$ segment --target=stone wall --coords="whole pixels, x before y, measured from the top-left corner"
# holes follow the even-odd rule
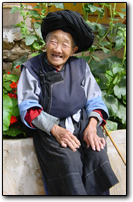
[[[20,30],[19,28],[4,28],[3,31],[3,70],[7,71],[7,72],[11,70],[12,62],[18,59],[26,54],[30,54],[30,47],[27,47],[25,44],[24,39],[21,39],[21,35]]]
[[[8,71],[6,72],[10,71],[12,64],[12,62],[19,58],[27,53],[29,54],[30,52],[30,47],[28,47],[26,46],[24,41],[21,37],[21,35],[20,28],[13,28],[13,24],[14,25],[22,21],[23,18],[22,17],[19,12],[17,12],[13,14],[10,13],[12,7],[15,6],[19,7],[21,3],[17,3],[13,2],[15,3],[3,3],[3,70]],[[31,27],[30,18],[26,20],[26,24],[30,29]],[[28,9],[30,9],[33,7],[29,6],[28,5]]]

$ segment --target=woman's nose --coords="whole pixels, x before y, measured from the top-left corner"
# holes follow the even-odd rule
[[[58,52],[62,52],[62,48],[60,44],[57,44],[55,48],[53,49]]]

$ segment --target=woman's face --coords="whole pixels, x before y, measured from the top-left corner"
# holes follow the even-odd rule
[[[48,62],[52,65],[58,70],[62,69],[63,66],[70,56],[72,56],[78,49],[78,47],[76,45],[74,48],[74,43],[71,34],[67,33],[68,32],[64,32],[61,30],[58,30],[51,32],[48,37],[46,41],[47,58]]]

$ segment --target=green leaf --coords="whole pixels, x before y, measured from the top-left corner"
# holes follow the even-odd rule
[[[33,44],[33,48],[36,50],[40,50],[41,48],[41,47],[36,40]]]
[[[12,109],[13,107],[13,112],[14,110],[14,109],[18,104],[17,99],[15,98],[11,98],[13,105]]]
[[[23,11],[21,11],[20,14],[21,16],[25,16],[27,14]]]
[[[102,7],[102,5],[108,8],[110,8],[110,4],[108,3],[97,3],[100,4]]]
[[[41,30],[41,26],[37,29],[36,30],[37,35],[40,37],[39,41],[40,39],[40,44],[45,44],[45,43],[42,36]]]
[[[105,54],[109,54],[110,53],[109,49],[106,48],[102,46],[103,47],[99,47],[104,51]]]
[[[8,131],[7,129],[6,135],[10,136],[15,137],[20,134],[22,134],[20,133],[24,134],[26,133],[21,130],[17,128],[13,127],[11,127],[11,129],[10,127]]]
[[[122,19],[124,18],[125,14],[118,12],[117,12]]]
[[[41,23],[37,22],[34,22],[34,28],[37,29],[41,26]]]
[[[120,29],[117,33],[118,36],[123,37],[123,33]]]
[[[3,131],[9,130],[8,129],[10,124],[11,112],[12,111],[4,110],[3,111]]]
[[[115,24],[116,28],[122,27],[120,28],[126,28],[126,24],[124,24],[119,22]]]
[[[76,56],[79,58],[83,58],[87,63],[89,61],[90,57],[91,56]]]
[[[36,10],[33,10],[29,11],[29,12],[32,18],[40,17],[40,15]]]
[[[86,12],[91,13],[93,13],[99,8],[95,6],[91,3],[87,3],[87,5],[86,3],[84,7],[85,7]]]
[[[124,42],[124,38],[119,36],[118,35],[115,39],[115,44],[116,42],[115,47],[115,49],[118,50],[122,48],[125,44]]]
[[[28,35],[30,36],[26,36],[25,41],[26,45],[29,46],[33,44],[36,39],[37,41],[37,37],[32,35]]]
[[[121,120],[123,124],[126,123],[126,107],[125,107],[121,104],[120,103],[118,108],[117,115],[117,116],[120,120],[121,118]]]
[[[3,95],[3,131],[8,130],[9,124],[10,126],[10,121],[11,115],[13,104],[11,98],[7,95]]]
[[[126,12],[126,8],[122,8],[120,9],[124,12]]]
[[[103,99],[108,109],[109,113],[111,117],[114,116],[115,117],[117,113],[118,109],[118,100],[112,95],[107,95],[109,96],[106,95],[102,97],[104,98]]]
[[[57,8],[64,9],[64,3],[50,3],[50,5],[53,5]]]
[[[100,44],[102,46],[109,46],[110,44],[110,42],[106,41],[101,41]]]
[[[10,86],[11,82],[9,81],[5,82],[3,82],[3,86],[8,92],[12,90]]]
[[[115,63],[120,63],[121,64],[122,63],[122,59],[119,58],[115,56],[110,56],[112,57],[108,57],[106,58],[101,60],[100,63],[96,64],[93,65],[95,65],[95,69],[98,71],[96,72],[105,73],[109,70],[110,72],[111,66]]]
[[[117,130],[118,124],[117,122],[112,122],[114,121],[107,120],[107,122],[106,127],[108,131],[112,131]]]
[[[13,14],[18,11],[20,11],[22,10],[18,7],[14,6],[14,8],[13,6],[10,12],[12,14]]]
[[[27,61],[28,57],[28,54],[27,53],[25,54],[21,57],[18,59],[14,61],[13,61],[11,70],[14,70],[12,69],[17,67],[16,66],[20,65],[26,61]],[[18,78],[19,78],[19,77],[18,76]],[[19,79],[15,78],[18,79],[16,81]]]
[[[3,94],[7,94],[7,91],[4,87],[3,90]]]
[[[19,110],[17,105],[16,107],[14,107],[12,111],[12,115],[16,117],[20,115]]]
[[[38,5],[37,5],[33,7],[33,9],[40,8],[42,8]]]
[[[95,50],[95,46],[93,44],[89,49],[90,52],[93,52]]]
[[[121,64],[117,63],[113,63],[115,64],[112,64],[111,68],[113,72],[113,74],[117,74],[118,72],[122,72],[124,70],[121,66]]]
[[[99,82],[98,83],[100,87],[101,90],[103,90],[107,88],[108,79],[106,75],[107,74],[100,73],[96,76],[99,78]]]
[[[111,20],[115,21],[119,21],[119,19],[115,18],[110,18],[110,21],[113,21]]]
[[[125,86],[123,87],[126,87],[126,76],[125,76],[122,78],[121,79],[119,83],[120,88],[121,87]]]
[[[24,36],[28,34],[28,30],[26,25],[22,26],[24,27],[20,27],[21,33],[23,37],[24,34]]]
[[[34,57],[38,55],[40,55],[40,53],[36,52],[37,53],[32,53],[31,56]]]
[[[8,129],[10,124],[10,121],[11,115],[15,116],[19,116],[19,112],[18,108],[17,99],[13,98],[11,98],[7,95],[3,95],[3,131],[9,130]]]
[[[95,22],[91,22],[87,20],[86,23],[90,26],[93,31],[97,31],[98,29],[97,28],[97,24]]]
[[[3,95],[3,109],[7,111],[8,111],[13,107],[13,103],[11,98],[7,95]]]
[[[119,87],[117,84],[114,88],[114,93],[120,100],[122,97],[122,96],[126,95],[126,87]]]
[[[124,105],[126,105],[126,95],[124,95],[122,100]]]
[[[98,14],[100,18],[101,19],[102,19],[105,13],[104,9],[101,8],[100,7],[98,11],[97,9]]]
[[[94,55],[92,56],[93,58],[96,62],[100,62],[100,58],[98,56]]]
[[[106,27],[101,24],[96,23],[96,25],[98,32],[99,36],[102,37],[105,35],[106,31]]]
[[[4,74],[3,77],[3,81],[9,81],[11,82],[14,81],[12,82],[17,82],[19,78],[19,76],[15,74]],[[5,82],[3,82],[3,83],[4,83]]]

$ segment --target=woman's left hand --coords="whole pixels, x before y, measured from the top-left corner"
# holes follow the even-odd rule
[[[88,125],[83,134],[83,138],[87,145],[87,147],[90,147],[90,145],[93,150],[101,151],[99,150],[104,149],[106,143],[104,138],[99,137],[97,134],[97,119],[92,117],[92,119],[91,117]]]

